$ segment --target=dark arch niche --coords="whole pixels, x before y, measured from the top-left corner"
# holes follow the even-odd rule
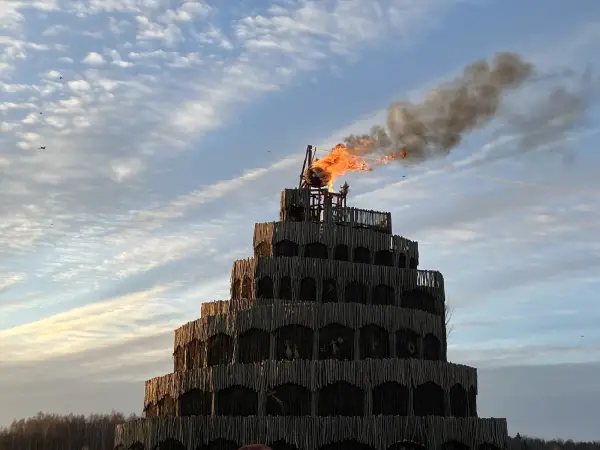
[[[252,280],[249,276],[245,276],[243,279],[242,283],[241,292],[241,298],[243,298],[247,299],[252,298]]]
[[[394,301],[395,293],[394,289],[390,286],[382,284],[378,284],[373,289],[373,293],[372,304],[377,305],[394,305]]]
[[[376,359],[389,358],[389,335],[387,331],[381,327],[373,324],[371,325],[366,325],[360,329],[360,359],[372,358]]]
[[[238,348],[237,363],[245,364],[263,361],[269,359],[270,333],[266,331],[255,328],[251,328],[242,334],[238,336]]]
[[[438,338],[431,334],[427,334],[423,340],[423,355],[424,359],[429,360],[434,360],[436,361],[441,359],[441,344]]]
[[[276,340],[276,360],[293,360],[298,359],[311,360],[313,351],[313,331],[308,327],[300,325],[289,325],[278,328],[275,332]]]
[[[316,302],[317,298],[316,283],[313,277],[305,277],[301,279],[300,286],[300,290],[299,297],[300,301],[309,302]]]
[[[239,444],[231,440],[220,438],[209,442],[203,450],[236,450],[239,448]]]
[[[304,256],[308,258],[328,259],[328,249],[326,245],[322,243],[314,242],[316,243],[311,243],[306,245],[304,251]]]
[[[322,292],[322,303],[338,303],[337,292],[337,285],[336,280],[332,279],[327,279],[323,281]]]
[[[185,446],[179,441],[175,439],[167,439],[157,444],[156,449],[157,450],[187,450]]]
[[[288,209],[288,216],[291,221],[297,222],[304,221],[305,219],[305,209],[303,205],[299,204],[291,204]]]
[[[179,400],[180,404],[180,412],[181,416],[209,416],[212,412],[212,393],[200,390],[201,389],[191,389],[180,396]]]
[[[128,450],[145,450],[145,447],[141,442],[137,441],[128,447]]]
[[[283,440],[279,440],[269,444],[269,447],[273,450],[298,450],[298,447],[293,444],[287,442],[287,441]]]
[[[398,267],[402,269],[406,268],[406,255],[402,253],[400,255],[399,253],[398,266]]]
[[[403,359],[418,358],[420,354],[419,343],[419,337],[417,333],[409,329],[400,329],[396,331],[396,356]]]
[[[311,414],[311,395],[309,390],[302,386],[291,383],[287,383],[271,388],[267,388],[267,394],[266,411],[267,415],[280,416],[306,416]]]
[[[266,257],[271,256],[270,245],[265,241],[263,241],[256,245],[254,249],[254,253],[255,257]]]
[[[217,397],[217,415],[226,416],[243,416],[258,415],[258,396],[257,392],[250,388],[238,385],[234,385],[218,392]]]
[[[349,440],[346,440],[338,442],[327,444],[320,447],[319,450],[375,450],[374,448],[366,444],[357,441],[353,439]]]
[[[298,256],[298,248],[299,248],[298,244],[292,241],[288,240],[283,240],[275,243],[275,257],[293,257]]]
[[[280,279],[279,292],[279,298],[285,300],[292,300],[292,286],[291,279],[289,276],[285,276]]]
[[[386,250],[380,250],[375,253],[374,257],[374,261],[375,265],[388,266],[394,266],[394,254],[392,251]]]
[[[268,276],[263,276],[258,280],[257,287],[257,298],[274,298],[274,293],[273,280]]]
[[[318,416],[362,416],[364,405],[364,393],[361,388],[344,381],[339,381],[323,388],[319,391],[318,400]]]
[[[337,261],[348,261],[349,259],[349,250],[347,245],[342,244],[338,244],[335,248],[334,253],[334,259]]]
[[[166,395],[158,401],[158,415],[163,417],[168,416],[176,416],[177,412],[177,403],[175,399],[169,395]]]
[[[353,260],[355,263],[359,263],[370,264],[371,262],[371,255],[369,249],[360,246],[355,248],[354,249],[353,256]]]
[[[413,391],[413,410],[415,416],[444,416],[444,392],[441,387],[432,382],[427,382],[420,385]]]
[[[431,294],[426,291],[422,289],[417,288],[404,292],[402,296],[402,307],[412,309],[420,310],[431,313],[436,313],[435,302],[435,298]]]
[[[354,360],[354,330],[349,327],[334,323],[325,326],[319,330],[319,359]]]
[[[467,392],[464,388],[460,383],[457,383],[451,387],[449,396],[450,398],[450,415],[454,417],[468,417],[468,397]]]
[[[363,284],[359,282],[353,281],[348,284],[345,289],[345,299],[346,303],[358,303],[365,304],[367,303],[368,293],[367,287]]]
[[[233,352],[233,340],[230,336],[220,333],[210,337],[207,341],[207,366],[210,366],[222,364],[227,364],[231,363]]]
[[[373,390],[373,415],[388,415],[407,416],[408,414],[409,400],[409,389],[407,387],[395,382],[387,382],[376,386]]]

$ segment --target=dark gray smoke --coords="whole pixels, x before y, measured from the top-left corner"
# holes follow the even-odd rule
[[[496,54],[490,64],[486,60],[477,61],[467,66],[459,77],[428,92],[420,105],[409,102],[395,102],[388,108],[387,127],[374,126],[369,134],[360,136],[352,135],[343,140],[351,152],[366,157],[370,154],[383,155],[394,154],[403,164],[414,165],[432,158],[444,157],[459,144],[466,133],[486,125],[496,116],[507,92],[540,82],[549,82],[549,77],[536,75],[532,64],[523,60],[518,54],[505,52]],[[586,103],[584,96],[569,92],[561,86],[546,94],[543,107],[532,111],[520,111],[507,118],[509,122],[502,129],[503,134],[511,129],[520,136],[519,146],[530,147],[564,132],[580,119]]]

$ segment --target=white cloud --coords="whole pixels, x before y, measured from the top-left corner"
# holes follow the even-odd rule
[[[102,55],[96,52],[90,52],[84,59],[82,62],[89,65],[95,66],[99,66],[105,63],[105,61]]]

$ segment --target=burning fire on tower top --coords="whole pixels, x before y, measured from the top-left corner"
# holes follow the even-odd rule
[[[386,127],[374,126],[369,134],[348,136],[323,157],[313,161],[304,173],[305,182],[312,187],[328,187],[331,192],[334,180],[349,171],[369,171],[378,166],[396,160],[407,166],[414,166],[427,160],[446,156],[459,144],[466,133],[485,126],[496,116],[505,93],[510,90],[519,88],[529,81],[540,81],[534,75],[533,65],[523,60],[519,54],[503,52],[496,54],[491,63],[481,59],[466,66],[460,76],[429,91],[421,103],[395,102],[388,107]],[[546,96],[547,106],[528,112],[527,117],[517,118],[515,127],[530,127],[518,130],[524,140],[533,136],[536,140],[541,134],[562,133],[581,116],[585,100],[577,99],[562,86]],[[563,120],[561,128],[552,128],[557,121]]]

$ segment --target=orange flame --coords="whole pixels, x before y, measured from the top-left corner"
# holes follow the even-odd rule
[[[331,193],[334,179],[350,171],[372,171],[373,169],[369,164],[367,160],[357,154],[350,153],[349,149],[343,144],[337,144],[328,154],[312,163],[311,168],[319,169],[327,173],[330,179],[328,188]],[[405,159],[408,152],[404,149],[396,153],[391,153],[385,156],[376,159],[375,161],[380,164],[387,164],[391,161],[398,159]],[[358,153],[360,153],[360,149],[357,149]]]

